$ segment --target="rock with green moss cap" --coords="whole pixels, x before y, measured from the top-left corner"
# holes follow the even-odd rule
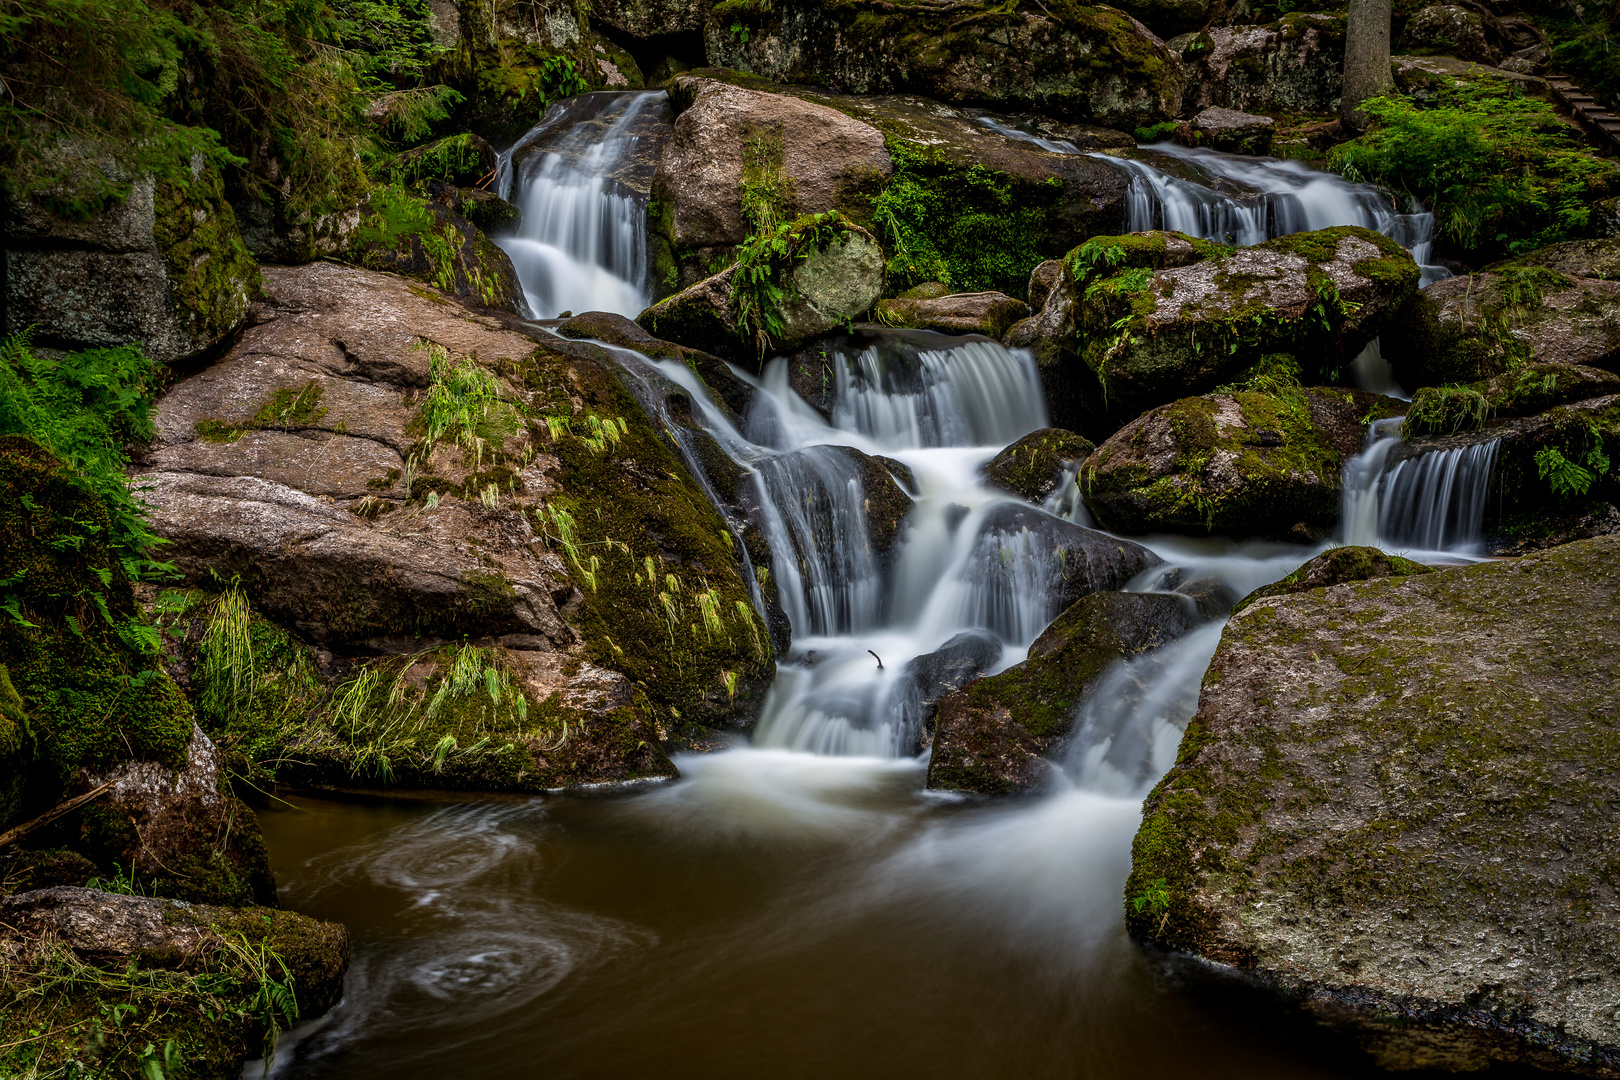
[[[342,925],[276,909],[214,907],[72,887],[52,887],[0,898],[0,945],[8,959],[3,985],[13,999],[0,1023],[0,1039],[26,1038],[26,1063],[12,1050],[0,1049],[0,1070],[47,1072],[75,1067],[89,1045],[103,1063],[129,1062],[129,1071],[107,1074],[135,1076],[140,1060],[152,1062],[140,1075],[150,1075],[163,1059],[151,1048],[170,1046],[189,1076],[219,1080],[239,1076],[246,1060],[262,1057],[276,1027],[312,1020],[338,1003],[349,958],[349,935]],[[48,980],[51,949],[64,951],[89,969],[73,980]],[[113,1008],[133,1013],[118,1024],[103,1024]],[[286,1004],[267,991],[279,985],[291,992]],[[265,955],[277,958],[262,968],[257,965]]]
[[[1271,24],[1215,26],[1179,37],[1172,42],[1187,66],[1186,108],[1196,111],[1215,106],[1251,113],[1294,113],[1317,114],[1336,112],[1342,84],[1345,26],[1343,14],[1294,12]]]
[[[366,756],[355,746],[307,731],[322,783],[403,783],[519,791],[672,775],[664,746],[749,719],[770,679],[773,646],[745,575],[737,536],[706,496],[682,447],[652,416],[675,415],[674,388],[621,351],[552,335],[520,322],[480,314],[404,278],[327,263],[268,270],[261,319],[222,362],[176,385],[158,407],[156,438],[140,464],[154,529],[173,543],[167,551],[192,585],[235,579],[267,622],[343,658],[388,657],[374,677],[385,685],[405,671],[437,688],[459,657],[438,651],[466,641],[466,670],[494,670],[514,691],[439,712],[405,751]],[[499,722],[478,720],[474,707],[498,710]]]
[[[1527,261],[1443,280],[1424,288],[1396,319],[1385,339],[1384,354],[1400,384],[1410,389],[1453,383],[1470,383],[1512,371],[1526,364],[1571,364],[1613,369],[1620,361],[1620,337],[1612,327],[1620,316],[1620,281],[1580,276]]]
[[[351,246],[341,255],[345,262],[402,275],[427,283],[467,304],[523,315],[527,310],[515,270],[508,255],[459,212],[465,201],[456,189],[435,186],[445,197],[427,199],[397,187],[378,189],[361,208],[360,223],[350,238]]]
[[[1355,582],[1256,600],[1227,624],[1175,763],[1145,802],[1125,895],[1126,926],[1137,940],[1214,963],[1270,986],[1352,1036],[1385,1068],[1472,1071],[1509,1063],[1597,1077],[1620,1070],[1620,1032],[1612,958],[1620,952],[1620,923],[1613,897],[1613,806],[1620,793],[1614,746],[1618,717],[1609,675],[1620,663],[1620,538],[1604,536],[1511,561]]]
[[[890,326],[923,329],[954,335],[979,334],[999,340],[1014,323],[1028,316],[1029,308],[1025,303],[998,292],[954,293],[930,298],[899,298],[880,301],[873,311],[877,321]]]
[[[1278,582],[1262,587],[1245,597],[1234,609],[1234,613],[1266,597],[1288,595],[1350,582],[1376,578],[1431,573],[1433,568],[1373,547],[1352,545],[1332,548],[1307,562]]]
[[[199,158],[186,181],[157,181],[150,175],[126,177],[128,191],[123,201],[84,219],[63,219],[33,199],[14,202],[5,226],[6,296],[9,326],[30,327],[38,344],[72,349],[140,343],[149,357],[170,364],[214,348],[242,325],[258,281],[258,267],[245,246],[218,173]],[[80,168],[113,171],[112,164],[84,161]]]
[[[1411,298],[1417,289],[1418,269],[1408,253],[1391,239],[1364,228],[1345,226],[1281,237],[1246,249],[1214,250],[1190,265],[1156,270],[1086,257],[1102,245],[1096,240],[1071,254],[1072,272],[1083,277],[1076,321],[1083,343],[1079,356],[1117,408],[1148,408],[1179,396],[1206,391],[1270,353],[1290,352],[1298,357],[1306,381],[1332,381]]]
[[[389,182],[407,186],[417,186],[433,180],[455,187],[473,187],[492,178],[498,169],[498,154],[487,140],[471,132],[463,132],[401,151],[374,168],[374,172]]]
[[[984,476],[989,483],[1018,495],[1037,505],[1042,505],[1096,448],[1091,441],[1072,432],[1057,428],[1044,428],[1026,435],[999,452],[984,468]]]
[[[1276,393],[1241,390],[1186,399],[1153,409],[1102,443],[1081,468],[1079,481],[1087,503],[1103,527],[1128,533],[1164,532],[1269,536],[1308,540],[1325,534],[1338,518],[1343,463],[1361,449],[1364,419],[1399,414],[1400,403],[1360,391],[1337,388],[1294,389]]]
[[[728,0],[713,7],[704,27],[706,54],[711,62],[782,81],[841,86],[857,94],[919,93],[953,104],[981,105],[1003,110],[1035,110],[1063,118],[1130,128],[1176,115],[1181,109],[1183,79],[1180,62],[1149,29],[1119,9],[1065,4],[1018,3],[1011,10],[984,2],[939,9],[907,8],[886,12],[812,0],[767,5],[748,0]]]
[[[1071,734],[1079,704],[1110,663],[1147,653],[1187,632],[1193,624],[1192,605],[1176,595],[1106,592],[1086,596],[1064,611],[1031,646],[1028,659],[1002,673],[975,681],[947,695],[939,702],[927,780],[928,788],[992,795],[1035,790],[1048,784],[1055,768],[1048,758]]]

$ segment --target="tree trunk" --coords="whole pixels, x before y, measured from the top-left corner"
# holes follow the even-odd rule
[[[1391,70],[1390,48],[1392,0],[1349,0],[1346,36],[1343,86],[1340,110],[1341,121],[1348,127],[1361,131],[1367,120],[1359,108],[1369,98],[1394,93],[1395,86]]]

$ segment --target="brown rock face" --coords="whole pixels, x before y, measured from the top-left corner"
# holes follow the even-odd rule
[[[1126,924],[1136,938],[1223,964],[1277,987],[1333,1024],[1356,1034],[1384,1067],[1476,1070],[1503,1061],[1598,1077],[1620,1076],[1620,987],[1613,806],[1620,795],[1613,674],[1620,661],[1620,537],[1601,537],[1511,561],[1335,585],[1255,600],[1226,626],[1175,765],[1146,801],[1126,893]]]
[[[777,188],[775,214],[779,221],[834,209],[851,211],[862,195],[871,197],[893,170],[881,131],[834,109],[786,95],[758,91],[686,74],[675,80],[674,95],[687,104],[678,117],[653,181],[653,194],[665,206],[667,237],[673,246],[699,248],[738,245],[757,229],[744,213],[744,183],[774,184]]]
[[[1014,323],[1028,316],[1029,306],[997,291],[953,294],[930,298],[882,300],[874,310],[878,321],[891,326],[931,330],[954,335],[979,334],[999,340]]]

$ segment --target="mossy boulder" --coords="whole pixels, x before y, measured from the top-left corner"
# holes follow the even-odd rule
[[[1117,244],[1129,254],[1128,238],[1096,239],[1069,256],[1079,293],[1076,321],[1081,337],[1080,357],[1115,408],[1150,408],[1174,397],[1206,391],[1270,353],[1293,352],[1307,381],[1332,381],[1414,295],[1419,273],[1409,254],[1391,239],[1361,227],[1347,226],[1290,235],[1247,248],[1213,251],[1190,265],[1161,269],[1132,265],[1134,258],[1115,264],[1104,257],[1107,245]]]
[[[1419,9],[1406,20],[1402,33],[1406,50],[1415,53],[1430,52],[1449,56],[1466,61],[1494,65],[1502,60],[1503,52],[1493,16],[1489,24],[1479,12],[1451,4],[1432,4]]]
[[[1103,442],[1081,467],[1079,481],[1088,506],[1104,527],[1128,533],[1165,532],[1270,536],[1309,540],[1329,530],[1338,517],[1342,466],[1361,449],[1364,420],[1397,413],[1398,403],[1359,391],[1336,388],[1291,389],[1277,393],[1243,390],[1189,398],[1153,409]]]
[[[386,159],[375,171],[390,183],[413,187],[436,181],[455,187],[471,188],[491,180],[498,169],[498,154],[487,140],[471,132],[463,132],[401,151]]]
[[[1062,613],[1030,648],[1028,659],[1001,673],[974,681],[939,700],[927,780],[928,788],[992,795],[1035,790],[1049,783],[1054,767],[1047,758],[1067,740],[1084,696],[1111,663],[1151,651],[1185,633],[1193,625],[1192,606],[1178,596],[1104,591],[1083,597]]]
[[[1028,316],[1029,310],[1025,303],[998,292],[948,294],[943,296],[923,298],[899,298],[880,301],[874,309],[875,320],[889,326],[922,329],[955,335],[978,334],[999,340],[1014,323]]]
[[[952,104],[982,105],[1006,111],[1032,110],[1071,120],[1091,121],[1127,129],[1178,114],[1182,104],[1182,74],[1179,61],[1152,32],[1121,10],[1064,3],[966,4],[936,11],[914,6],[890,11],[812,0],[766,5],[736,0],[715,5],[704,25],[705,50],[710,62],[780,81],[839,86],[857,94],[918,93]]]
[[[1197,111],[1214,106],[1250,113],[1336,114],[1342,85],[1346,17],[1340,12],[1293,12],[1271,24],[1212,26],[1197,33],[1186,34],[1174,41],[1187,73],[1186,110]]]
[[[986,482],[1016,494],[1035,505],[1043,505],[1059,486],[1095,449],[1095,445],[1083,437],[1059,428],[1044,428],[1026,435],[1002,450],[984,467]]]
[[[497,144],[510,144],[539,122],[549,105],[558,99],[604,86],[607,72],[599,65],[587,5],[579,0],[495,0],[489,3],[456,3],[454,51],[440,68],[445,81],[464,96],[454,115],[459,125]]]
[[[445,758],[417,740],[380,770],[374,757],[351,770],[349,782],[403,782],[515,791],[670,774],[663,748],[690,726],[703,730],[747,723],[770,679],[773,653],[737,539],[698,483],[683,445],[651,417],[675,410],[636,395],[671,391],[628,354],[472,312],[436,291],[391,275],[320,263],[268,271],[264,318],[222,362],[178,384],[158,406],[158,437],[141,463],[153,524],[188,582],[200,586],[234,577],[257,611],[303,640],[342,658],[383,657],[376,679],[395,678],[406,659],[461,641],[488,651],[479,663],[506,673],[525,698],[475,705],[506,710],[481,746],[477,720],[444,715]],[[422,655],[411,678],[433,682],[445,660]]]
[[[225,197],[220,176],[199,158],[185,181],[156,180],[150,175],[114,178],[128,181],[125,200],[85,219],[64,219],[33,199],[13,203],[5,225],[7,319],[12,328],[32,327],[36,343],[71,349],[140,343],[149,357],[167,363],[183,360],[215,347],[241,326],[258,282],[258,267],[239,233],[236,216]],[[110,170],[113,166],[85,161],[80,168]]]
[[[173,1059],[183,1062],[188,1076],[218,1080],[240,1076],[244,1061],[262,1056],[277,1027],[289,1028],[295,1019],[312,1020],[338,1003],[349,956],[349,936],[343,926],[276,909],[214,907],[72,887],[53,887],[0,898],[0,945],[8,959],[2,984],[12,1003],[0,1017],[0,1070],[8,1075],[76,1068],[91,1062],[107,1076],[149,1076],[165,1067],[171,1040]],[[85,967],[76,978],[57,978],[64,960]],[[266,991],[276,986],[289,988],[291,1001],[283,1003]],[[281,960],[257,966],[262,949]],[[121,1023],[106,1024],[107,1015],[120,1015]]]
[[[1350,582],[1382,577],[1402,576],[1435,572],[1432,568],[1397,555],[1390,555],[1377,548],[1364,546],[1343,546],[1332,548],[1307,562],[1281,580],[1253,591],[1232,610],[1236,613],[1251,604],[1268,597],[1288,595]]]
[[[528,312],[511,259],[459,211],[466,200],[453,188],[441,199],[426,199],[397,186],[376,190],[360,208],[360,222],[342,259],[371,270],[387,271],[420,280],[468,304],[519,314]]]
[[[1527,364],[1571,364],[1613,369],[1620,363],[1620,281],[1581,276],[1525,259],[1480,273],[1446,279],[1425,287],[1394,321],[1384,339],[1384,353],[1401,385],[1410,389],[1454,383],[1470,383],[1517,370]],[[1578,265],[1554,258],[1555,265]]]
[[[0,624],[0,667],[5,668],[6,769],[0,794],[0,831],[34,819],[76,795],[101,791],[88,805],[25,835],[19,848],[0,852],[6,871],[25,881],[36,852],[67,849],[77,856],[81,876],[131,874],[142,888],[157,894],[217,903],[274,902],[275,894],[256,820],[231,794],[214,747],[194,724],[191,706],[160,664],[156,635],[136,606],[124,566],[109,550],[110,514],[105,504],[71,469],[24,436],[5,436],[0,441],[0,574],[10,612]]]
[[[1612,806],[1620,791],[1614,744],[1620,726],[1608,673],[1620,663],[1620,635],[1614,598],[1620,586],[1620,537],[1603,537],[1508,561],[1340,584],[1255,600],[1227,624],[1175,764],[1146,800],[1125,892],[1126,927],[1136,940],[1215,963],[1272,987],[1362,1043],[1385,1068],[1472,1071],[1503,1062],[1602,1077],[1620,1067],[1620,1033],[1610,961],[1620,948],[1613,878]]]

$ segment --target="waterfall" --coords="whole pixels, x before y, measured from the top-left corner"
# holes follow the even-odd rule
[[[523,215],[516,234],[494,238],[511,258],[531,310],[540,318],[552,318],[566,311],[602,310],[634,317],[648,304],[645,182],[651,178],[645,144],[654,144],[667,105],[663,92],[613,93],[584,94],[552,104],[538,125],[499,158],[499,192],[519,206]]]
[[[1342,492],[1341,530],[1343,543],[1373,546],[1395,551],[1406,550],[1468,556],[1479,549],[1491,478],[1501,440],[1490,439],[1465,446],[1427,451],[1388,465],[1391,452],[1402,443],[1400,418],[1377,421],[1369,427],[1366,449],[1345,465]]]

